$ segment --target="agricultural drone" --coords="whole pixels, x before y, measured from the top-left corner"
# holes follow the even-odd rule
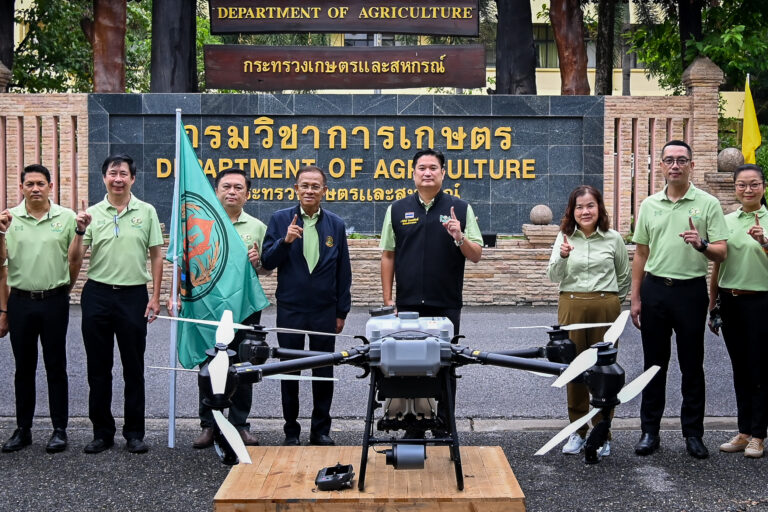
[[[610,426],[612,409],[638,395],[660,368],[653,366],[625,387],[625,372],[616,362],[617,350],[614,346],[626,323],[628,311],[622,312],[613,324],[579,324],[547,327],[550,341],[543,347],[493,352],[472,349],[461,344],[462,335],[450,336],[453,326],[447,318],[422,317],[410,312],[395,313],[393,306],[372,310],[365,336],[340,335],[233,323],[232,313],[227,310],[219,321],[163,317],[175,320],[197,322],[216,326],[216,346],[207,352],[209,360],[199,371],[198,378],[204,402],[213,409],[216,425],[215,444],[220,457],[225,464],[251,463],[248,452],[236,430],[220,412],[231,405],[231,398],[238,384],[259,382],[273,376],[321,367],[345,364],[361,368],[363,372],[358,378],[370,378],[358,487],[364,489],[369,446],[390,445],[391,449],[384,451],[387,463],[398,469],[423,469],[427,445],[449,446],[459,491],[464,487],[458,436],[449,376],[459,367],[473,364],[498,366],[558,377],[551,385],[559,388],[569,382],[583,382],[588,386],[593,407],[588,414],[564,428],[535,454],[543,455],[603,410],[602,420],[591,432],[585,444],[585,463],[600,462],[598,449],[605,442]],[[359,340],[359,345],[333,353],[286,349],[268,346],[265,338],[269,332],[287,332],[349,337]],[[609,326],[602,341],[577,356],[575,346],[568,338],[569,330]],[[227,347],[234,337],[236,328],[250,331],[239,347],[239,358],[244,363],[230,364],[230,358],[236,354]],[[436,414],[436,403],[444,399],[448,418],[447,423]],[[383,406],[383,413],[374,426],[374,411]],[[413,432],[422,433],[432,429],[434,437],[426,438]],[[407,436],[398,438],[389,432],[405,430]]]

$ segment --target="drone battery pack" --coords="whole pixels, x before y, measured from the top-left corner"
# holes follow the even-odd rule
[[[342,465],[338,463],[334,466],[326,467],[321,469],[316,476],[315,483],[318,490],[325,491],[330,491],[346,489],[352,487],[352,481],[355,475],[352,465]]]

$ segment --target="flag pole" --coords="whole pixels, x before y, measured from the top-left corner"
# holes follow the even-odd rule
[[[181,109],[177,108],[175,112],[176,116],[175,123],[176,129],[175,158],[174,189],[170,231],[170,240],[173,245],[169,250],[173,256],[172,272],[171,301],[172,314],[176,316],[178,309],[178,250],[177,252],[179,221],[179,187],[180,173],[179,169],[180,155],[180,137],[183,127],[181,121]],[[176,371],[169,371],[169,383],[168,448],[175,448],[176,406]],[[169,366],[176,369],[177,363],[177,322],[171,322],[169,340]]]

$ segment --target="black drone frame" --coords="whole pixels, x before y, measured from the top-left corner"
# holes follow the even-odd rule
[[[448,445],[454,465],[458,490],[463,490],[464,485],[459,447],[449,376],[458,367],[473,364],[490,365],[557,376],[564,372],[576,355],[575,346],[568,338],[568,332],[557,328],[548,332],[551,341],[544,347],[496,352],[475,350],[457,343],[465,336],[454,336],[441,358],[441,368],[434,377],[386,376],[376,367],[371,366],[371,344],[364,336],[356,336],[363,344],[349,349],[331,353],[288,349],[271,347],[265,342],[266,332],[255,329],[240,346],[240,359],[251,361],[231,365],[228,372],[225,393],[214,395],[209,391],[204,398],[205,403],[215,409],[225,409],[231,405],[231,398],[238,383],[256,383],[270,376],[323,367],[345,364],[362,368],[365,372],[357,378],[363,378],[370,374],[370,383],[361,458],[358,487],[362,491],[364,487],[369,447],[378,444],[403,445]],[[449,436],[426,439],[380,438],[373,435],[373,413],[378,406],[377,401],[387,398],[413,398],[426,396],[444,400],[447,407]],[[585,446],[585,463],[599,463],[597,449],[605,442],[610,425],[610,412],[620,401],[617,396],[625,382],[625,372],[616,362],[617,351],[612,343],[604,342],[593,346],[597,351],[597,363],[572,380],[588,385],[593,407],[602,409],[603,419],[592,431]],[[227,464],[237,464],[237,458],[217,427],[216,437],[222,459]],[[205,366],[199,373],[200,390],[211,390],[210,377]],[[219,344],[208,353],[213,357],[218,351],[227,350],[225,344]],[[265,362],[270,358],[280,358],[279,362]],[[545,357],[546,361],[534,360]]]

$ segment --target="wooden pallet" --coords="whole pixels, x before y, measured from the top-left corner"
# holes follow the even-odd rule
[[[423,470],[396,470],[386,465],[384,455],[370,450],[364,492],[357,491],[357,479],[360,462],[360,447],[347,446],[325,447],[312,446],[300,447],[248,447],[253,463],[234,466],[214,498],[215,512],[320,511],[346,512],[361,511],[436,511],[447,512],[470,511],[496,512],[525,510],[524,496],[504,454],[500,447],[460,447],[465,483],[464,491],[457,490],[453,463],[449,459],[448,447],[427,447],[427,459]],[[356,474],[353,488],[341,491],[317,492],[314,482],[318,470],[338,463],[353,465]]]

